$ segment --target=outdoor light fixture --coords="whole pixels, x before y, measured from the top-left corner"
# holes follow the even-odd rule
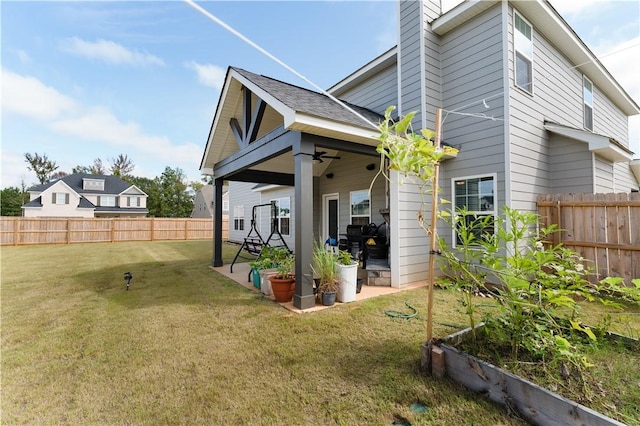
[[[326,176],[326,178],[331,179],[335,176],[334,175],[333,173],[327,173]]]
[[[370,163],[365,166],[367,170],[369,170],[370,171],[375,169],[375,163]]]
[[[130,273],[132,272],[125,272],[124,274],[124,278],[127,282],[126,288],[127,292],[129,290],[130,282],[133,277],[134,276]]]

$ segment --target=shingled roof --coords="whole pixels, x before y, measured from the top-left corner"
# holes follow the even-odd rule
[[[370,127],[371,125],[324,94],[287,83],[268,77],[252,73],[243,69],[232,67],[231,68],[247,79],[267,92],[272,96],[293,110],[328,119],[353,125],[364,127]],[[368,120],[377,125],[379,122],[383,121],[384,117],[377,113],[365,108],[347,102],[343,102],[348,106]]]
[[[42,192],[54,184],[60,181],[64,182],[73,190],[78,193],[114,194],[119,194],[132,186],[132,185],[115,176],[111,176],[87,174],[72,174],[53,181],[38,185],[35,186],[29,189],[29,191],[36,192]],[[83,179],[104,180],[104,190],[97,190],[91,189],[87,190],[83,189]]]

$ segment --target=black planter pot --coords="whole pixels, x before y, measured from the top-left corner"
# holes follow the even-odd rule
[[[336,293],[338,293],[334,291],[332,292],[324,291],[326,292],[322,292],[322,304],[325,306],[331,306],[335,304],[336,298]]]

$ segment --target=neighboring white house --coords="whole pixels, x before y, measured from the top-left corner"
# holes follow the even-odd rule
[[[194,218],[212,218],[214,209],[213,194],[213,185],[205,185],[197,191],[194,197],[194,207],[190,217]],[[228,188],[226,185],[223,189],[223,197],[222,201],[223,205],[223,216],[228,218],[229,206],[229,199]]]
[[[73,174],[44,184],[38,185],[29,189],[30,201],[22,207],[24,217],[146,217],[148,211],[146,207],[147,195],[136,187],[115,176],[108,176],[84,174]]]
[[[391,183],[379,178],[368,195],[369,183],[378,169],[376,131],[366,120],[378,123],[388,105],[397,105],[400,116],[416,110],[413,129],[434,128],[435,108],[444,109],[443,142],[460,149],[457,157],[442,162],[440,183],[442,197],[451,200],[454,208],[464,207],[478,215],[497,215],[504,205],[535,212],[537,195],[556,193],[637,192],[639,185],[637,161],[633,161],[628,138],[628,117],[640,113],[640,107],[615,80],[596,57],[547,1],[467,1],[442,15],[439,0],[403,1],[399,3],[399,44],[329,88],[329,92],[359,112],[354,115],[325,95],[234,67],[229,67],[201,165],[202,172],[214,176],[215,193],[221,193],[222,181],[229,181],[229,208],[239,237],[248,231],[252,205],[276,198],[288,198],[291,207],[290,228],[294,235],[290,246],[296,250],[296,308],[312,307],[313,295],[307,280],[313,240],[324,241],[329,234],[344,233],[348,224],[381,221],[380,209],[390,210],[390,248],[391,286],[398,287],[426,279],[428,271],[428,237],[415,224],[420,197],[414,185],[399,182],[398,176],[391,173]],[[277,195],[255,197],[255,184],[281,185]],[[214,266],[222,265],[221,242],[214,241]],[[453,230],[443,227],[438,231],[452,245],[456,239]]]

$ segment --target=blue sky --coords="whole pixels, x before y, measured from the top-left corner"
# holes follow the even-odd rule
[[[2,154],[1,187],[20,186],[21,180],[30,185],[36,182],[35,174],[26,170],[24,152],[45,154],[67,172],[77,165],[89,165],[98,157],[105,163],[122,153],[128,155],[136,166],[133,175],[157,177],[167,166],[184,170],[190,180],[200,180],[198,168],[227,67],[231,65],[303,86],[307,84],[183,2],[21,2],[3,1],[0,5],[2,36]],[[327,88],[396,44],[397,6],[396,1],[335,1],[267,1],[201,2],[201,6],[239,31],[321,87]],[[640,101],[640,1],[552,0],[553,4],[579,35],[598,56],[622,49],[619,53],[605,57],[602,61],[636,101]],[[631,147],[640,157],[640,117],[632,124]],[[456,0],[444,0],[446,9]]]

